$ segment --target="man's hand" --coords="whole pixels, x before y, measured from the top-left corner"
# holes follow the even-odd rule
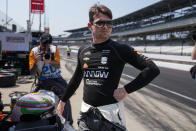
[[[38,53],[37,55],[36,53],[35,59],[35,63],[38,64],[40,60],[41,61],[42,60],[42,56]]]
[[[114,97],[118,102],[124,99],[128,94],[125,89],[126,88],[117,88],[116,90],[115,88],[113,95]]]
[[[64,110],[64,107],[66,103],[62,101],[60,101],[57,107],[57,111],[58,111],[60,115],[62,115]]]
[[[50,59],[45,59],[43,56],[43,60],[45,64],[50,64],[51,62],[51,56]]]

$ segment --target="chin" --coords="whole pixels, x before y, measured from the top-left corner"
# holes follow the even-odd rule
[[[103,40],[109,38],[107,37],[104,35],[104,36],[103,35],[96,37]]]

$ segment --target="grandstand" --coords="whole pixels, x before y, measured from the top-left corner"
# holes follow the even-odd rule
[[[113,25],[112,32],[111,36],[113,40],[118,41],[122,43],[128,44],[143,52],[158,53],[184,55],[190,55],[192,49],[193,43],[190,38],[190,35],[193,30],[196,30],[196,0],[163,0],[156,3],[121,17],[113,20]],[[54,38],[59,44],[63,44],[67,43],[72,44],[81,44],[81,43],[85,44],[91,41],[91,33],[87,27],[84,27],[76,29],[68,30],[64,31],[72,34],[67,37]]]

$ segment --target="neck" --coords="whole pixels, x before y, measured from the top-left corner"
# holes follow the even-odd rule
[[[108,40],[110,38],[104,39],[97,39],[93,37],[93,44],[99,44],[104,42]]]

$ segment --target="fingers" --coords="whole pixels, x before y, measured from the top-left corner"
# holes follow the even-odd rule
[[[41,61],[42,57],[40,54],[37,54],[35,57],[35,61]]]
[[[47,64],[49,64],[51,61],[51,53],[48,57],[48,53],[46,57],[46,54],[43,58],[43,61]]]
[[[43,60],[45,64],[49,64],[51,61],[51,59],[47,59],[43,58]]]
[[[64,107],[66,103],[62,101],[60,101],[57,107],[57,110],[60,115],[62,115],[64,110]]]
[[[118,102],[124,99],[128,94],[125,89],[126,88],[117,88],[114,92],[113,97],[114,95],[114,97]]]
[[[47,59],[42,55],[38,53],[35,57],[36,64],[37,63],[40,61],[44,61],[44,63],[49,64],[51,62],[51,54],[49,59]]]

